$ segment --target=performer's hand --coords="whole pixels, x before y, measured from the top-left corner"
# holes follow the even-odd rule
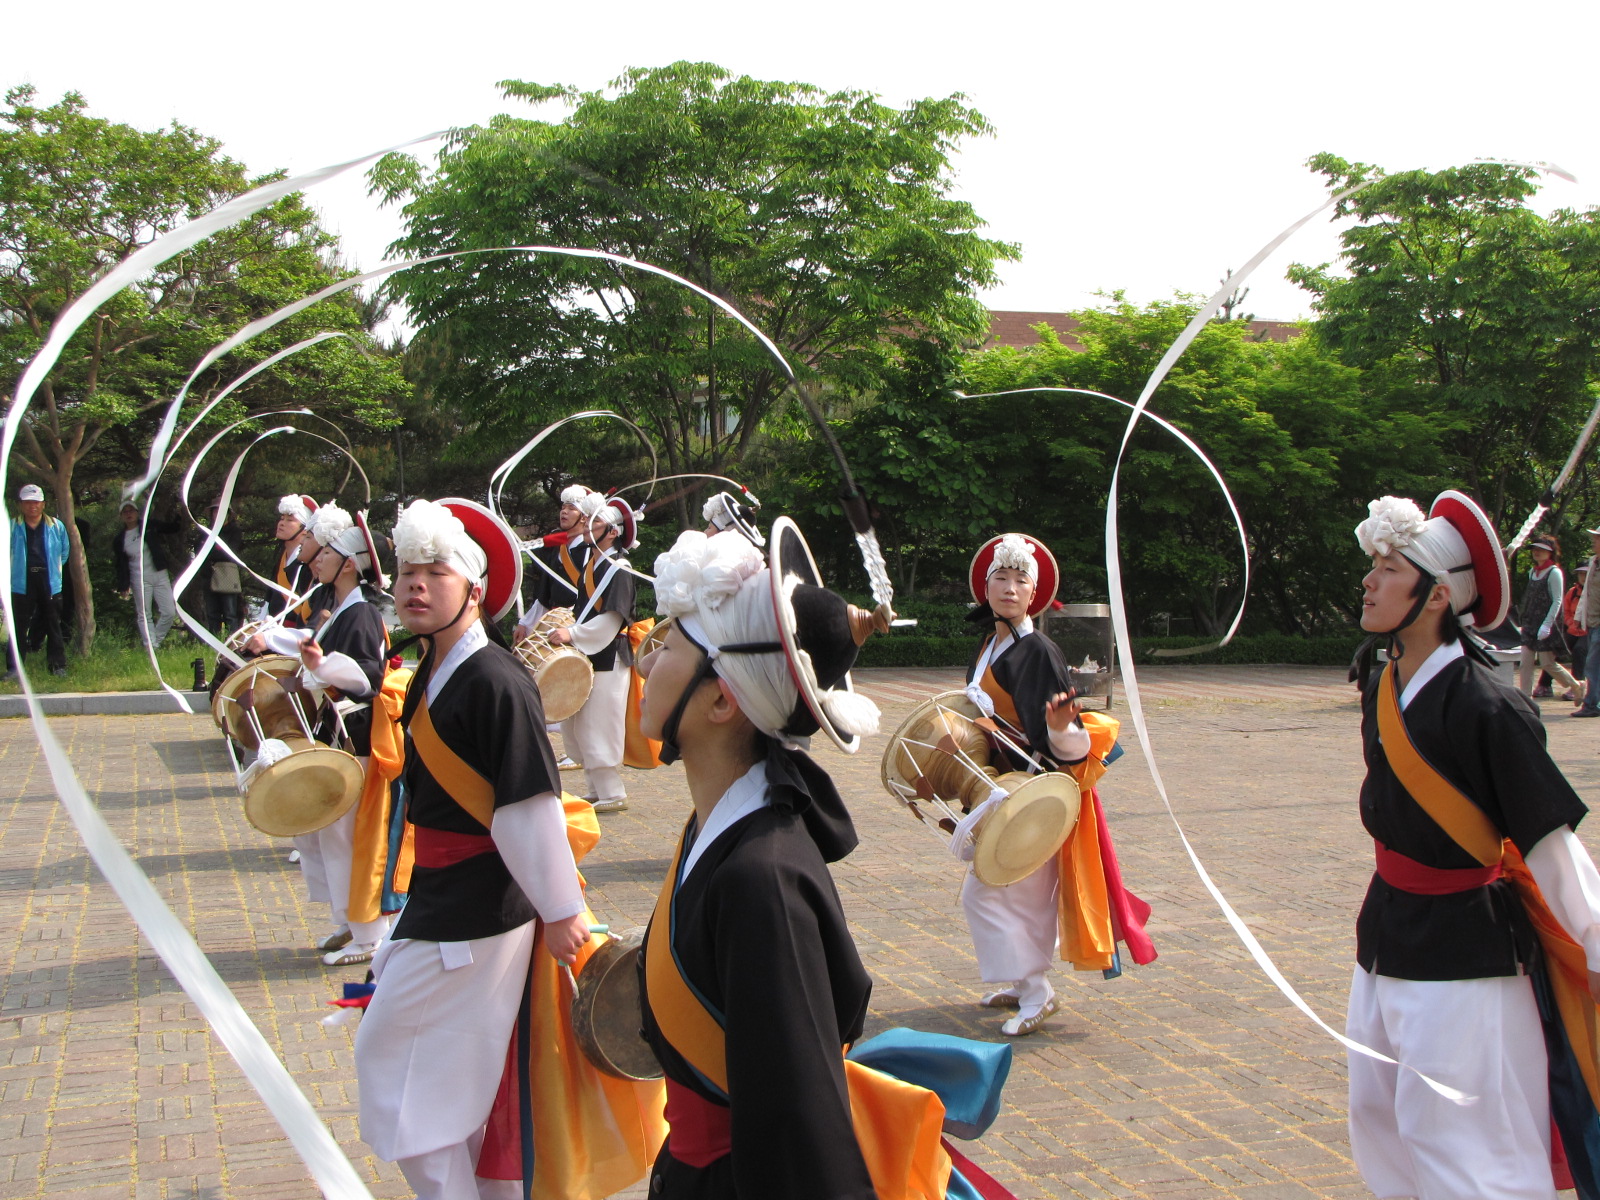
[[[244,648],[246,652],[251,655],[261,655],[266,649],[266,642],[264,636],[260,634],[254,634],[247,641]]]
[[[561,645],[570,644],[572,640],[571,634],[569,630],[565,628],[557,628],[552,630],[548,635],[548,641],[553,645]]]
[[[569,964],[574,962],[578,951],[590,938],[588,913],[580,913],[561,921],[546,924],[544,930],[547,949],[557,961]]]
[[[1081,712],[1077,691],[1072,690],[1055,694],[1046,704],[1046,718],[1049,728],[1056,731],[1065,731]]]
[[[323,648],[313,639],[308,639],[300,646],[300,655],[303,665],[308,669],[314,671],[320,666],[324,657]]]

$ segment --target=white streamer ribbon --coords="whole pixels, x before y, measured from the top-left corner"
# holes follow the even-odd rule
[[[285,1132],[325,1196],[332,1200],[370,1200],[370,1194],[308,1101],[195,942],[105,824],[50,729],[21,655],[17,656],[17,675],[31,722],[57,792],[97,868],[112,885],[134,921],[217,1034]],[[354,168],[388,151],[383,151],[262,186],[152,241],[101,277],[58,316],[41,348],[24,368],[0,434],[0,493],[8,487],[12,448],[28,405],[76,332],[110,298],[168,259],[290,194]],[[171,405],[150,456],[152,470],[134,491],[148,485],[166,462],[165,452],[182,400]],[[8,588],[0,596],[8,637],[19,645],[15,611]],[[0,575],[9,577],[11,560],[9,539],[0,539]],[[392,148],[398,149],[440,136],[432,134]]]

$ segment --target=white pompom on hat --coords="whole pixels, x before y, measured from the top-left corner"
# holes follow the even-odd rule
[[[343,509],[334,501],[330,501],[318,508],[310,527],[314,538],[319,545],[325,547],[331,545],[337,536],[353,528],[354,520],[350,513]]]
[[[280,515],[293,517],[305,528],[310,528],[314,520],[314,515],[319,507],[311,497],[303,495],[285,495],[278,500],[277,511]]]
[[[585,496],[593,494],[592,489],[580,484],[571,484],[560,492],[560,502],[564,505],[580,506]]]
[[[1479,505],[1460,491],[1448,490],[1436,497],[1428,515],[1409,498],[1385,496],[1369,503],[1369,514],[1354,531],[1364,553],[1380,557],[1399,553],[1435,581],[1448,586],[1452,609],[1465,623],[1487,630],[1503,622],[1510,603],[1509,572],[1494,528]]]
[[[483,583],[489,562],[486,553],[468,534],[462,521],[448,508],[436,502],[418,499],[402,511],[393,530],[397,562],[414,564],[440,563],[451,567],[473,584]]]

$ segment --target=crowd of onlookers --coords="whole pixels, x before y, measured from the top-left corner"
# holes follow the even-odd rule
[[[48,668],[55,675],[66,675],[66,637],[74,619],[73,581],[67,568],[70,546],[67,526],[47,511],[42,487],[29,483],[18,492],[18,512],[10,521],[11,589],[17,629],[24,654],[44,649]],[[142,644],[160,647],[175,623],[177,612],[176,580],[204,547],[205,533],[186,521],[152,515],[141,530],[141,510],[127,502],[120,509],[120,524],[107,543],[116,595],[132,603],[132,632]],[[243,574],[237,563],[215,544],[194,570],[186,592],[186,610],[218,636],[226,636],[244,620]],[[238,524],[230,518],[219,530],[220,538],[237,554],[243,546]],[[100,541],[80,517],[79,531],[86,555],[94,556]],[[7,642],[7,675],[16,673],[16,647]],[[173,545],[181,539],[191,551],[186,561],[178,561]],[[210,516],[214,522],[218,506],[213,505]]]

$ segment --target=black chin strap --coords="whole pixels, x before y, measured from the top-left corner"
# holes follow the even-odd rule
[[[702,684],[716,675],[714,662],[708,650],[692,637],[680,622],[678,626],[685,640],[699,650],[702,656],[699,667],[677,700],[662,728],[661,749],[658,756],[663,764],[670,764],[679,760],[682,754],[677,742],[680,724],[689,703]],[[749,643],[737,643],[719,647],[718,653],[777,653],[784,649],[780,642],[753,642]]]

